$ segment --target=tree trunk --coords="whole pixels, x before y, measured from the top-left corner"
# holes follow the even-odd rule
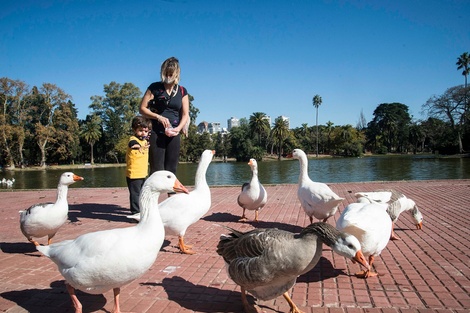
[[[94,159],[93,148],[94,144],[91,143],[90,145],[91,149],[91,157],[90,161],[91,165],[94,165]]]
[[[464,152],[463,145],[461,137],[461,134],[459,130],[458,132],[458,139],[459,149],[459,153],[462,154]]]
[[[47,140],[46,140],[42,143],[38,142],[38,145],[40,149],[41,153],[41,158],[40,167],[45,168],[46,168],[46,148]]]
[[[5,147],[6,157],[7,167],[14,170],[15,166],[11,152],[11,150],[8,144],[8,141],[6,137],[5,131],[3,129],[3,139]]]
[[[20,160],[19,164],[21,168],[24,168],[24,157],[23,153],[24,141],[19,141],[19,146],[18,148],[19,152]]]

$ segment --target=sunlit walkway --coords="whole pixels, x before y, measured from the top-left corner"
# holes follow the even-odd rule
[[[380,276],[363,280],[352,276],[360,267],[331,252],[326,245],[320,262],[311,272],[299,277],[292,293],[294,300],[304,312],[357,313],[361,312],[406,313],[418,312],[423,313],[470,312],[470,180],[447,180],[449,181],[342,183],[330,185],[335,192],[346,198],[344,205],[354,201],[353,192],[369,191],[381,188],[395,188],[416,201],[424,215],[424,228],[420,231],[415,230],[408,213],[402,214],[397,224],[396,233],[402,240],[391,242],[375,263]],[[254,227],[275,227],[297,232],[308,223],[308,219],[301,209],[296,195],[297,185],[267,186],[268,203],[260,214],[261,221],[256,225],[249,223],[243,224],[236,222],[242,212],[235,201],[241,187],[212,187],[212,208],[204,218],[189,228],[185,238],[188,244],[192,244],[197,255],[178,254],[176,237],[168,237],[153,267],[141,278],[121,289],[122,311],[138,312],[241,312],[240,290],[227,276],[223,261],[215,251],[219,236],[224,230],[217,223],[246,231]],[[64,281],[53,262],[39,254],[24,237],[19,228],[19,211],[35,203],[55,200],[55,190],[37,190],[33,191],[0,191],[0,244],[0,312],[34,312],[38,313],[73,312],[70,299],[65,289]],[[127,218],[128,193],[126,188],[89,189],[71,188],[69,192],[70,222],[60,229],[55,238],[55,242],[74,238],[83,233],[110,228],[133,226]],[[79,292],[78,296],[84,306],[84,312],[110,312],[113,306],[111,292],[101,295],[89,295]],[[283,297],[268,301],[256,301],[265,312],[288,312],[288,306]],[[48,240],[41,237],[40,242],[44,243]]]

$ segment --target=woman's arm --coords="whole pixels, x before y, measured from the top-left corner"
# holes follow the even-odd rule
[[[140,114],[150,119],[154,119],[160,122],[166,128],[171,126],[169,121],[168,118],[166,118],[158,114],[151,111],[148,107],[148,102],[153,99],[154,99],[154,95],[152,93],[148,88],[142,99],[139,109]]]
[[[174,128],[174,131],[181,132],[184,128],[186,124],[189,119],[189,99],[188,95],[186,95],[182,98],[181,117],[180,121],[178,125],[178,126]]]

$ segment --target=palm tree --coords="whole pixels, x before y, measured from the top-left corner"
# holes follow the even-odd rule
[[[330,121],[329,120],[326,124],[327,138],[327,153],[330,153],[331,139],[331,131],[332,133],[334,123]]]
[[[469,73],[470,57],[469,53],[468,52],[464,52],[459,58],[458,56],[458,60],[456,64],[457,66],[458,64],[458,70],[463,69],[462,75],[466,76],[465,77],[465,89],[467,86],[467,77]]]
[[[466,76],[465,77],[465,97],[464,102],[465,100],[466,109],[466,111],[468,107],[467,100],[467,77],[469,73],[470,57],[469,53],[468,52],[464,52],[458,59],[456,65],[458,65],[458,70],[463,69],[462,75]]]
[[[258,145],[261,146],[261,140],[262,136],[266,137],[269,133],[270,127],[269,122],[265,113],[259,112],[255,112],[250,116],[249,121],[249,125],[250,131],[252,135],[257,134],[258,140]]]
[[[91,153],[91,157],[90,158],[91,164],[94,164],[93,147],[95,143],[99,140],[102,134],[101,131],[101,121],[100,117],[96,115],[92,115],[91,118],[87,118],[87,122],[86,122],[81,126],[80,135],[88,144],[90,144]]]
[[[275,119],[274,125],[272,131],[271,130],[271,135],[274,141],[277,141],[278,145],[278,159],[281,159],[282,153],[282,149],[284,141],[288,138],[289,134],[288,122],[280,116],[279,117]]]
[[[322,104],[322,98],[318,94],[314,96],[312,102],[313,100],[313,105],[316,109],[316,157],[318,157],[319,149],[318,147],[319,143],[319,139],[318,120],[318,110],[319,106]]]

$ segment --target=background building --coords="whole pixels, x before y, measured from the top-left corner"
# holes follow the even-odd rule
[[[221,126],[219,122],[211,122],[213,123],[209,123],[208,128],[210,134],[218,133],[222,131]]]
[[[238,127],[239,125],[239,119],[235,117],[231,117],[231,118],[227,120],[227,123],[228,127],[227,128],[229,132],[233,127]]]
[[[208,132],[209,131],[208,126],[209,123],[205,121],[204,121],[200,123],[199,123],[197,127],[197,132],[200,133]]]

